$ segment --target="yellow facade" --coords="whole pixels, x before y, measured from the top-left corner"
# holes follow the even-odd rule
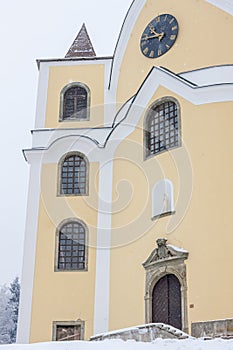
[[[32,342],[53,340],[53,322],[72,322],[80,320],[84,323],[84,339],[88,339],[94,334],[142,324],[153,321],[146,316],[145,298],[146,294],[146,272],[143,264],[155,248],[157,238],[167,238],[168,244],[188,251],[188,257],[185,261],[187,289],[182,300],[182,311],[187,317],[187,324],[182,323],[182,329],[191,332],[191,324],[196,322],[232,318],[233,307],[232,250],[233,243],[232,228],[232,128],[233,90],[232,65],[233,49],[232,44],[233,18],[230,10],[226,7],[203,0],[134,0],[123,27],[113,59],[84,59],[40,61],[40,70],[48,69],[48,78],[40,86],[48,86],[38,103],[44,103],[45,117],[37,116],[42,131],[35,133],[35,146],[24,152],[32,168],[29,195],[28,221],[26,226],[25,257],[22,284],[22,295],[18,336],[19,341]],[[179,107],[181,142],[179,146],[149,157],[145,156],[145,131],[148,112],[155,101],[162,101],[166,98],[176,101]],[[87,229],[87,269],[83,271],[60,271],[56,269],[58,229],[62,223],[77,218]],[[176,42],[166,54],[154,59],[147,58],[141,53],[139,44],[142,33],[149,22],[158,15],[168,13],[175,16],[179,24],[179,32]],[[65,154],[75,153],[82,154],[88,159],[89,169],[87,175],[88,191],[86,195],[64,196],[59,193],[62,160]],[[90,120],[59,120],[62,88],[71,83],[82,83],[90,88]],[[154,186],[164,178],[172,182],[174,190],[174,213],[154,219],[152,199]],[[27,297],[30,305],[26,315],[24,311]],[[34,181],[38,187],[33,195]],[[30,219],[34,222],[33,234]],[[31,262],[33,268],[27,270]]]

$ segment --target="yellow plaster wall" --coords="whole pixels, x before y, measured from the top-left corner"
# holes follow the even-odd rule
[[[111,259],[110,308],[110,319],[109,324],[110,330],[141,324],[145,322],[145,308],[144,304],[145,286],[145,271],[142,264],[155,247],[155,242],[158,237],[168,237],[168,243],[185,249],[190,253],[187,262],[188,298],[188,306],[193,303],[195,308],[188,308],[189,327],[192,322],[228,318],[232,318],[233,302],[231,296],[233,292],[232,267],[233,224],[231,219],[232,213],[231,199],[233,195],[232,180],[233,167],[232,160],[232,133],[233,121],[231,117],[233,102],[207,104],[195,106],[164,88],[160,87],[148,105],[153,101],[164,96],[172,96],[178,99],[181,107],[182,147],[161,154],[143,161],[143,116],[139,122],[135,131],[122,142],[116,151],[114,164],[113,193],[114,198],[113,209],[113,229]],[[180,184],[183,174],[186,170],[186,162],[182,161],[184,153],[189,155],[192,174],[193,189],[190,189],[191,201],[178,226],[168,233],[167,229],[170,219],[176,219],[177,214],[154,221],[151,220],[151,194],[152,188],[156,182],[163,178],[168,178],[174,183],[175,204],[181,189]],[[189,192],[189,187],[184,190]]]
[[[96,252],[95,250],[97,219],[98,187],[98,169],[99,167],[97,163],[90,163],[90,181],[89,196],[71,197],[57,197],[57,186],[56,181],[58,169],[57,164],[44,164],[42,168],[41,185],[41,197],[39,213],[39,220],[37,240],[33,298],[31,325],[30,342],[49,341],[52,339],[52,325],[53,321],[74,321],[78,319],[85,321],[85,339],[89,339],[93,332],[94,297]],[[84,222],[88,228],[88,271],[68,271],[54,272],[55,258],[56,229],[63,220],[69,218],[77,218]]]
[[[165,67],[176,73],[216,65],[232,63],[233,49],[232,43],[233,21],[232,16],[203,0],[148,0],[142,10],[136,22],[126,49],[121,66],[117,94],[117,102],[124,102],[129,98],[136,93],[139,87],[153,66],[160,66]],[[140,50],[140,42],[141,36],[145,28],[150,21],[157,16],[164,13],[168,13],[175,16],[179,25],[179,33],[176,41],[172,48],[165,54],[158,58],[152,59],[145,57]]]
[[[154,248],[157,237],[167,237],[169,243],[188,250],[190,254],[187,263],[188,291],[188,304],[194,304],[194,308],[189,310],[189,323],[196,321],[232,317],[233,302],[231,297],[233,292],[233,280],[228,278],[232,273],[232,209],[229,204],[232,194],[232,103],[217,103],[195,106],[161,86],[149,103],[164,96],[173,96],[179,101],[181,108],[183,146],[143,161],[143,116],[134,132],[122,141],[115,154],[113,184],[113,199],[112,240],[110,282],[109,326],[110,330],[137,325],[145,322],[144,296],[145,292],[145,272],[142,264]],[[98,205],[98,164],[90,163],[90,192],[88,197],[57,197],[57,164],[42,165],[42,185],[37,244],[30,342],[52,340],[52,321],[72,321],[79,318],[85,321],[85,338],[88,339],[93,333],[94,295],[95,279],[95,249]],[[233,48],[230,44],[228,33],[232,33],[233,23],[229,15],[202,0],[148,0],[134,28],[122,63],[117,94],[117,102],[124,102],[136,92],[152,66],[163,66],[175,72],[179,72],[206,66],[229,63],[226,58],[233,56]],[[50,67],[46,117],[46,128],[68,127],[73,128],[104,126],[104,65],[83,65],[74,67]],[[186,215],[175,230],[167,234],[167,225],[172,217],[165,217],[155,221],[151,221],[151,191],[155,183],[164,177],[173,181],[176,201],[180,191],[180,172],[174,159],[181,159],[185,148],[190,156],[193,180],[193,190],[190,204]],[[76,217],[85,222],[89,229],[88,272],[54,272],[55,236],[56,228],[64,219]],[[139,47],[141,34],[149,21],[158,15],[167,12],[173,14],[179,22],[179,33],[176,43],[168,53],[157,59],[148,59],[141,54]],[[79,81],[88,85],[91,91],[91,113],[89,122],[69,122],[59,123],[60,92],[65,85],[75,81]],[[221,22],[221,31],[215,23]]]
[[[104,125],[104,80],[105,68],[103,64],[95,64],[91,65],[62,66],[50,67],[48,89],[45,128],[78,128],[101,127]],[[67,121],[59,122],[60,94],[62,90],[68,83],[79,82],[86,84],[89,88],[91,93],[90,98],[90,121]]]

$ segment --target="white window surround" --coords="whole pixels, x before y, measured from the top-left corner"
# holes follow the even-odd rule
[[[174,193],[173,184],[170,180],[166,179],[164,179],[156,183],[152,190],[152,218],[153,220],[162,216],[173,214],[175,213],[174,208]]]

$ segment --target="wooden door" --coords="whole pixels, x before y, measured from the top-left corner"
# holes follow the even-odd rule
[[[156,284],[153,289],[152,296],[152,322],[164,323],[175,327],[182,330],[181,305],[181,294],[180,283],[176,276],[171,274],[168,274],[161,278]]]

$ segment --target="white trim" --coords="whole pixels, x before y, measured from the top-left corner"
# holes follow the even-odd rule
[[[99,178],[99,191],[98,214],[98,223],[96,255],[96,277],[95,292],[94,315],[94,334],[108,331],[109,315],[109,300],[110,278],[110,257],[111,235],[111,227],[112,219],[111,215],[112,205],[112,192],[113,170],[113,157],[109,156],[108,161],[100,163]]]
[[[34,162],[38,158],[42,159],[42,164],[51,163],[58,163],[63,155],[70,152],[75,152],[77,151],[82,153],[88,157],[89,162],[99,162],[104,157],[103,150],[101,153],[102,148],[98,148],[95,143],[93,143],[90,139],[83,137],[77,137],[72,135],[62,138],[58,138],[46,149],[34,149],[24,150],[25,157],[29,164]]]
[[[146,0],[137,0],[132,3],[132,4],[125,18],[122,29],[119,36],[115,51],[114,56],[112,63],[112,70],[110,80],[110,88],[114,94],[115,96],[117,89],[120,72],[120,69],[127,46],[130,39],[131,33],[134,27],[138,17],[142,9],[146,2]]]
[[[196,72],[183,73],[179,76],[160,67],[154,67],[136,95],[127,102],[120,111],[113,123],[113,128],[91,129],[72,129],[72,135],[69,135],[69,129],[45,130],[33,131],[34,145],[38,147],[24,152],[27,159],[30,163],[36,154],[40,155],[42,153],[47,154],[48,148],[54,149],[55,144],[63,139],[65,145],[62,150],[68,149],[69,151],[75,147],[79,147],[79,144],[85,143],[86,147],[83,153],[87,155],[94,150],[95,156],[103,160],[104,152],[99,153],[100,147],[106,147],[106,143],[114,140],[118,142],[133,132],[139,120],[159,86],[163,86],[174,93],[182,97],[195,105],[199,105],[216,102],[224,102],[233,101],[233,83],[225,83],[202,86],[197,86],[181,77],[188,74],[195,76]],[[207,68],[209,77],[212,71],[216,71],[216,67]],[[201,77],[201,71],[205,74],[207,69],[203,69],[198,73]],[[219,66],[218,72],[220,75],[221,71]],[[231,65],[227,69],[232,70]],[[61,149],[59,145],[59,154]],[[41,147],[44,149],[37,149]],[[109,150],[109,144],[107,146]]]
[[[51,67],[56,66],[72,66],[93,65],[108,65],[110,61],[111,63],[112,58],[110,57],[107,59],[103,58],[94,60],[56,60],[57,59],[51,60],[41,60],[40,63],[40,71],[42,67],[43,66]]]
[[[46,110],[47,100],[48,85],[49,77],[49,66],[47,65],[42,65],[39,76],[38,85],[37,100],[36,109],[35,124],[35,128],[41,128],[45,127]]]
[[[211,4],[232,15],[233,15],[233,4],[232,0],[204,0],[207,2]]]
[[[128,136],[135,128],[140,118],[145,111],[152,98],[159,86],[162,86],[166,88],[170,91],[180,96],[195,105],[199,105],[217,102],[224,102],[233,101],[233,83],[228,82],[231,80],[233,69],[233,65],[226,67],[227,66],[213,67],[205,68],[200,70],[186,73],[183,73],[179,76],[161,67],[154,67],[135,96],[135,97],[128,101],[127,102],[119,113],[115,120],[114,126],[118,124],[118,128],[114,129],[110,138],[111,140],[115,138],[122,139]],[[193,82],[189,82],[182,77],[187,77],[186,74],[190,74],[189,78],[195,77],[195,81],[198,75],[200,81],[202,75],[210,77],[213,71],[213,79],[217,79],[216,75],[221,75],[221,67],[224,73],[221,80],[219,79],[217,84],[211,82],[210,78],[206,81],[211,85],[201,86],[196,86]]]
[[[110,90],[108,88],[111,71],[111,67],[112,61],[113,60],[109,61],[105,64],[104,79],[104,126],[107,127],[111,127],[112,125],[113,116],[115,115],[116,111],[116,106],[114,96]]]
[[[180,73],[179,76],[195,84],[200,87],[209,85],[222,84],[230,84],[228,83],[233,84],[233,65],[222,65],[218,66],[208,67],[204,68]]]
[[[48,148],[55,142],[59,139],[72,136],[76,137],[76,139],[81,138],[87,138],[100,147],[104,146],[106,138],[111,130],[111,128],[95,128],[91,129],[86,128],[80,129],[70,128],[64,129],[60,128],[58,129],[42,129],[33,131],[33,148]]]
[[[27,213],[25,233],[24,249],[23,264],[21,282],[21,289],[19,311],[18,325],[17,332],[17,343],[29,343],[30,337],[31,318],[33,293],[34,275],[36,251],[36,246],[38,222],[39,209],[40,191],[40,178],[41,168],[40,161],[32,163],[30,171],[29,188],[27,209]]]

